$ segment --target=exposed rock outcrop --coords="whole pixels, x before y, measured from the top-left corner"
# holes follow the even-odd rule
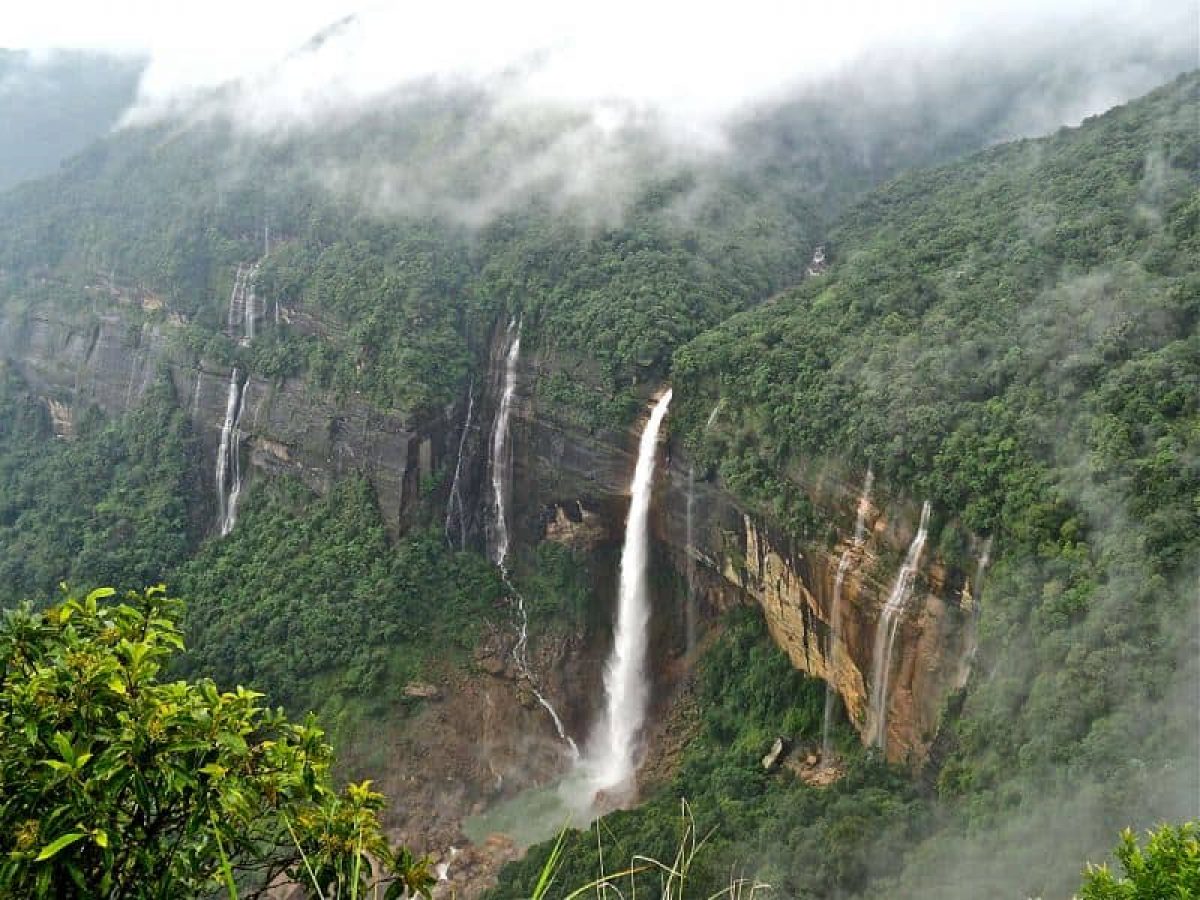
[[[830,545],[800,544],[775,530],[757,510],[743,508],[718,482],[689,478],[678,451],[673,466],[664,453],[654,501],[655,559],[678,572],[676,596],[690,577],[707,616],[746,601],[761,606],[772,636],[799,669],[834,683],[852,722],[865,734],[876,624],[897,564],[916,526],[916,503],[891,501],[869,517],[866,540],[846,573],[839,647],[830,647],[832,588],[839,558],[851,542],[858,488],[822,474],[803,487],[837,532]],[[243,454],[252,478],[265,473],[291,473],[321,492],[346,472],[360,472],[372,479],[388,526],[402,531],[425,478],[451,465],[462,446],[464,528],[468,541],[481,541],[486,437],[494,411],[502,341],[496,340],[476,412],[478,424],[463,434],[467,396],[443,412],[416,423],[354,397],[334,397],[294,378],[272,383],[251,375],[246,384]],[[92,403],[111,413],[132,408],[162,371],[168,374],[211,454],[215,452],[224,418],[229,372],[194,357],[172,338],[178,326],[129,305],[91,316],[50,312],[0,313],[0,352],[11,361],[50,408],[58,435],[70,436],[73,411]],[[514,496],[512,515],[513,545],[531,547],[543,540],[557,541],[587,556],[597,598],[615,598],[616,564],[638,431],[589,431],[535,389],[552,373],[570,371],[588,379],[587,362],[534,351],[522,355],[512,422]],[[971,590],[931,553],[919,570],[916,591],[901,621],[887,713],[888,758],[919,760],[932,740],[942,699],[968,676],[972,642]],[[609,630],[596,626],[583,644],[538,657],[536,676],[576,734],[585,734],[595,707],[596,680],[565,676],[601,667]],[[681,609],[662,596],[654,628],[655,659],[675,656],[685,647]],[[690,480],[695,513],[691,543],[684,519]],[[504,670],[505,660],[482,656],[480,668]],[[603,609],[592,618],[602,627]]]
[[[54,311],[21,313],[0,311],[0,350],[50,408],[58,435],[70,436],[72,410],[92,404],[111,414],[133,408],[163,371],[172,379],[181,406],[189,412],[208,452],[214,456],[224,418],[229,370],[196,359],[172,339],[179,327],[166,321],[149,321],[138,311],[119,307],[99,315],[73,315]],[[375,487],[386,522],[396,532],[404,529],[406,513],[416,505],[422,480],[443,464],[457,409],[414,423],[396,413],[379,410],[357,397],[337,397],[318,390],[299,378],[273,382],[251,376],[246,386],[243,453],[248,455],[251,479],[258,473],[286,472],[298,476],[311,487],[322,492],[337,478],[352,471],[367,475]]]

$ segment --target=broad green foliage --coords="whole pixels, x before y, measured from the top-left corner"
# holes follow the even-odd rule
[[[259,685],[290,707],[317,707],[331,693],[393,699],[406,679],[422,676],[426,660],[438,664],[464,658],[473,647],[483,621],[501,595],[500,582],[492,566],[476,554],[449,552],[441,535],[424,531],[392,543],[388,538],[372,492],[366,481],[351,479],[337,485],[327,497],[319,498],[295,482],[283,480],[257,485],[247,498],[234,531],[224,539],[210,541],[175,576],[181,592],[192,598],[186,619],[192,649],[183,660],[186,670]]]
[[[0,591],[14,599],[48,596],[60,581],[83,585],[111,584],[126,588],[152,582],[173,568],[195,546],[202,531],[205,510],[196,470],[200,454],[184,415],[176,407],[166,380],[151,387],[139,408],[109,423],[84,410],[76,410],[73,440],[55,439],[47,412],[7,366],[0,363]]]
[[[387,897],[399,896],[405,886],[427,893],[433,882],[424,863],[388,846],[376,817],[384,799],[363,783],[337,793],[331,779],[332,751],[311,719],[299,725],[257,704],[263,695],[243,688],[221,693],[210,680],[163,682],[159,673],[184,643],[171,618],[179,608],[159,587],[111,603],[112,589],[98,589],[82,600],[69,597],[40,613],[10,609],[0,626],[0,881],[5,896],[52,898],[85,897],[141,898],[210,896],[220,888],[252,897],[286,873],[313,896],[365,891],[376,859],[385,875]]]
[[[1088,867],[1078,900],[1188,900],[1200,895],[1200,827],[1193,821],[1178,826],[1164,825],[1150,832],[1144,847],[1139,844],[1132,831],[1124,830],[1115,854],[1124,872],[1123,876],[1116,875],[1105,865]]]

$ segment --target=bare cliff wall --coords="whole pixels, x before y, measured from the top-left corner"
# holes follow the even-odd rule
[[[861,486],[826,472],[815,474],[805,488],[830,530],[827,543],[799,542],[782,533],[759,511],[744,507],[721,483],[693,476],[683,455],[666,440],[660,452],[654,502],[655,556],[676,571],[675,591],[662,591],[657,601],[653,656],[659,659],[682,655],[686,648],[688,604],[682,596],[690,580],[702,620],[742,602],[761,607],[772,636],[797,668],[832,683],[841,697],[850,720],[866,740],[873,726],[869,709],[878,621],[903,557],[916,531],[921,503],[911,498],[887,498],[867,511],[865,541],[852,553],[843,586],[841,627],[835,647],[831,625],[835,575],[843,553],[853,546],[854,524]],[[532,351],[521,362],[514,439],[514,509],[517,540],[528,547],[547,539],[604,554],[615,567],[628,506],[628,488],[642,419],[623,432],[581,430],[570,414],[538,395],[537,384],[550,371],[582,363]],[[970,586],[965,574],[949,570],[930,545],[922,557],[911,599],[900,621],[886,708],[886,754],[890,760],[920,763],[934,738],[945,698],[965,681],[973,638]],[[687,520],[690,491],[692,515],[690,541]]]
[[[214,461],[225,414],[231,371],[227,368],[192,356],[171,339],[177,327],[165,321],[146,321],[138,314],[117,309],[98,315],[77,315],[51,310],[30,312],[0,312],[0,355],[10,361],[51,410],[55,421],[70,423],[74,410],[91,405],[113,415],[136,406],[154,380],[164,373],[171,379],[181,406],[189,413],[210,459]],[[250,375],[247,383],[242,444],[243,470],[253,479],[267,473],[290,473],[322,492],[336,479],[351,472],[365,474],[374,484],[386,522],[396,532],[404,529],[407,514],[417,503],[422,483],[454,452],[452,430],[458,411],[456,407],[417,423],[374,407],[355,397],[335,397],[295,378],[277,382]]]

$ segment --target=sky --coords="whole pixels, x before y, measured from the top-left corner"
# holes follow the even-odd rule
[[[1200,25],[1195,1],[1039,0],[838,0],[761,0],[700,4],[690,0],[608,0],[604,3],[576,4],[552,0],[443,0],[435,5],[393,0],[215,0],[164,3],[159,0],[43,0],[9,4],[0,22],[0,47],[39,49],[66,47],[149,54],[151,62],[142,84],[142,105],[153,108],[238,76],[255,79],[258,91],[276,91],[271,107],[284,115],[325,102],[363,102],[407,82],[429,78],[489,82],[507,78],[513,97],[598,107],[610,102],[672,110],[679,119],[694,122],[785,91],[804,80],[828,75],[878,48],[943,50],[976,42],[1012,41],[1015,48],[1032,37],[1054,34],[1068,40],[1079,30],[1103,26],[1149,43],[1195,41]],[[320,30],[353,13],[358,19],[318,52],[300,57],[293,52]]]

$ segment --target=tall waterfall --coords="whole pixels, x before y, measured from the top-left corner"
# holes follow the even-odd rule
[[[475,399],[474,394],[474,379],[472,378],[468,388],[468,407],[458,446],[458,452],[448,499],[445,523],[445,532],[447,541],[451,541],[451,524],[457,512],[459,531],[459,549],[465,549],[467,527],[465,509],[461,496],[460,483],[462,473],[463,459],[467,438],[472,426]]]
[[[836,573],[830,615],[830,639],[827,657],[830,669],[826,681],[826,694],[823,720],[821,760],[824,765],[831,758],[831,730],[836,691],[834,684],[836,668],[834,663],[841,644],[842,602],[843,584],[853,557],[860,551],[865,540],[865,520],[870,507],[870,494],[873,483],[873,471],[868,468],[857,508],[852,544],[843,551]]]
[[[513,319],[508,326],[509,344],[507,352],[501,398],[492,435],[491,456],[491,475],[494,519],[490,537],[492,543],[490,555],[494,563],[507,573],[506,561],[509,545],[507,510],[511,470],[511,454],[508,441],[520,348],[520,328]]]
[[[595,789],[606,790],[629,785],[634,773],[636,744],[643,725],[648,698],[645,668],[650,612],[648,581],[649,543],[649,515],[659,431],[673,396],[669,389],[658,401],[641,436],[636,466],[631,488],[631,500],[620,566],[620,588],[613,648],[605,673],[606,709],[601,725],[601,733],[594,738],[589,761]]]
[[[226,410],[218,449],[216,467],[216,479],[218,506],[218,520],[222,537],[229,534],[236,522],[237,506],[242,487],[242,477],[240,469],[241,418],[244,410],[248,383],[239,383],[237,367],[232,370],[227,399]]]
[[[927,537],[928,521],[932,509],[928,500],[923,503],[918,530],[910,546],[887,601],[881,609],[875,636],[871,701],[870,708],[874,742],[883,750],[886,742],[886,714],[889,697],[889,684],[896,634],[914,584],[916,573]]]

